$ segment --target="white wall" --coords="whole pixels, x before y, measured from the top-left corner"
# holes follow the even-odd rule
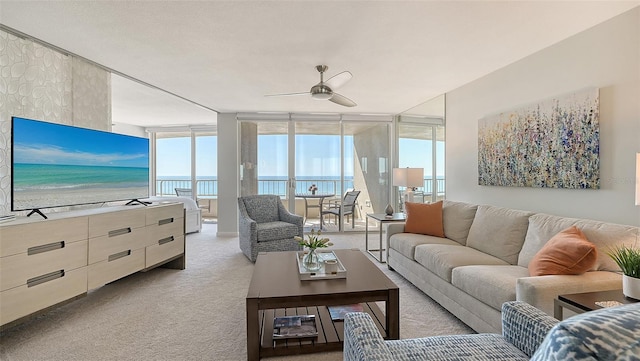
[[[640,206],[634,206],[635,165],[635,153],[640,151],[640,6],[632,10],[446,94],[446,186],[448,199],[481,204],[488,204],[580,218],[587,218],[631,225],[640,225]],[[559,95],[587,88],[597,86],[600,90],[600,164],[601,190],[580,190],[478,186],[477,142],[478,120],[483,117]]]
[[[119,123],[112,123],[111,132],[115,133],[134,136],[148,138],[149,136],[144,127],[129,124]]]

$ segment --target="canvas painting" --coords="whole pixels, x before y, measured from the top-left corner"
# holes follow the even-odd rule
[[[600,189],[599,160],[599,90],[595,88],[549,99],[513,110],[485,117],[479,120],[478,135],[478,170],[479,185],[554,188],[587,189]]]

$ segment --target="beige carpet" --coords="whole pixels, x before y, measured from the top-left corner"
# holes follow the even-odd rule
[[[0,336],[0,359],[4,361],[17,360],[246,360],[245,298],[254,265],[240,252],[237,238],[215,238],[216,224],[205,224],[202,233],[189,235],[187,239],[187,268],[181,271],[158,268],[145,273],[138,273],[92,291],[86,297],[57,309],[27,323],[5,331]],[[470,329],[394,272],[389,271],[385,265],[377,264],[400,288],[401,339],[434,335],[472,333]],[[364,234],[328,235],[335,244],[333,248],[364,248]],[[270,358],[268,360],[342,360],[342,352]]]

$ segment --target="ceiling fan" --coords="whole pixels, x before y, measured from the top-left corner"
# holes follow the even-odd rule
[[[325,65],[317,65],[316,69],[320,74],[320,82],[311,87],[310,91],[305,92],[265,95],[268,96],[287,96],[310,95],[317,100],[327,100],[343,106],[352,107],[357,105],[355,102],[339,94],[334,92],[334,90],[342,86],[352,78],[352,74],[348,71],[344,71],[333,76],[325,81],[323,79],[324,73],[329,67]]]

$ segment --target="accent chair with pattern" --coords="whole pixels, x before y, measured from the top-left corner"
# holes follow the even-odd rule
[[[279,196],[275,195],[253,195],[238,198],[239,212],[239,244],[242,251],[252,262],[256,261],[259,252],[282,251],[297,251],[302,249],[298,242],[294,240],[295,236],[303,237],[303,217],[290,213],[284,206]]]
[[[469,361],[498,360],[512,361],[523,360],[640,360],[640,303],[603,309],[574,316],[561,322],[523,301],[513,301],[502,304],[502,335],[487,333],[464,335],[451,335],[399,340],[384,340],[368,314],[364,313],[347,313],[344,322],[344,361],[377,361],[400,360],[404,361],[435,360]]]

